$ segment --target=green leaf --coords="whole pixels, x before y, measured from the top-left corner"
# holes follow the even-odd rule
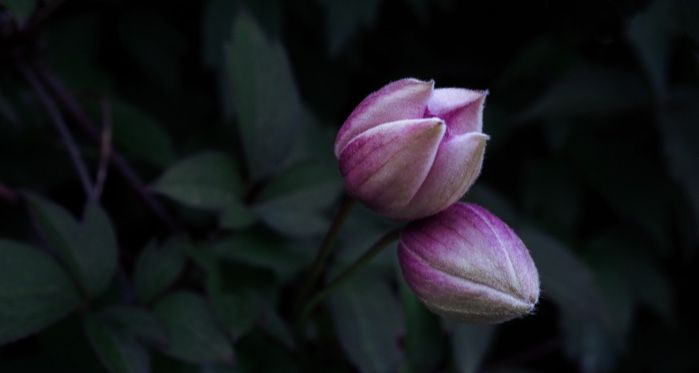
[[[696,145],[699,140],[699,107],[696,103],[699,98],[699,91],[681,92],[672,98],[672,102],[661,114],[660,129],[662,136],[665,161],[672,177],[685,191],[694,214],[695,231],[699,238],[699,172],[696,171],[699,164],[699,150]]]
[[[69,87],[76,92],[89,91],[105,94],[113,91],[115,77],[106,70],[100,59],[100,53],[101,41],[100,36],[103,25],[99,12],[82,12],[68,17],[51,18],[51,22],[43,23],[42,28],[46,31],[41,34],[46,47],[45,54],[49,64]]]
[[[444,346],[439,320],[437,316],[427,310],[425,306],[420,302],[404,281],[400,281],[400,291],[402,306],[405,317],[405,327],[406,333],[404,342],[405,356],[409,364],[411,372],[421,372],[436,371],[443,358],[442,353]],[[398,274],[401,279],[403,278]]]
[[[303,110],[301,101],[287,56],[282,46],[275,41],[270,41],[252,18],[245,13],[240,13],[235,21],[231,42],[225,48],[237,118],[238,128],[241,135],[241,141],[250,174],[255,181],[275,173],[281,169],[287,156],[294,144]]]
[[[581,192],[580,183],[576,178],[576,174],[570,170],[570,166],[562,162],[552,161],[540,161],[529,165],[522,171],[525,182],[521,189],[523,196],[523,205],[529,216],[540,217],[542,223],[551,230],[556,229],[555,233],[571,234],[583,209],[580,203]]]
[[[292,350],[295,346],[295,343],[289,327],[280,316],[276,310],[268,303],[266,308],[263,304],[264,308],[260,320],[261,328],[269,334],[277,339],[288,348]]]
[[[51,258],[32,247],[9,241],[0,240],[0,345],[22,338],[37,332],[65,316],[78,306],[80,300],[77,291],[64,271]]]
[[[78,222],[63,208],[37,195],[28,194],[27,198],[32,212],[36,217],[40,228],[53,246],[57,248],[63,259],[88,295],[95,298],[108,288],[116,270],[118,250],[115,233],[110,220],[104,211],[98,204],[91,202],[86,206],[82,222]]]
[[[472,325],[460,323],[455,323],[445,322],[446,325],[445,330],[451,331],[451,349],[459,372],[466,373],[473,373],[481,371],[480,367],[490,347],[494,337],[495,327],[490,325]]]
[[[4,7],[11,13],[17,22],[18,25],[23,25],[25,21],[29,18],[36,7],[36,0],[3,0],[1,4]]]
[[[99,316],[101,320],[118,330],[122,330],[127,334],[158,347],[163,347],[167,345],[168,337],[164,324],[152,313],[148,310],[137,307],[120,305],[116,305],[108,308],[100,312]]]
[[[331,168],[326,165],[315,163],[306,163],[297,165],[274,180],[262,190],[255,203],[253,209],[260,219],[275,230],[288,235],[300,237],[323,233],[328,227],[329,222],[325,215],[326,211],[337,199],[343,186],[335,168]]]
[[[134,276],[134,283],[137,299],[144,303],[148,303],[167,289],[177,278],[184,268],[186,261],[186,257],[184,253],[187,243],[183,239],[173,238],[159,246],[153,241],[144,249],[136,262]]]
[[[564,313],[572,315],[578,319],[598,321],[608,324],[609,320],[605,310],[599,290],[595,282],[594,275],[587,266],[559,241],[544,232],[531,227],[521,229],[518,233],[528,249],[538,269],[542,290],[542,299],[550,299],[561,308]]]
[[[219,218],[219,223],[222,228],[227,229],[242,229],[248,227],[254,223],[256,219],[254,213],[245,206],[241,204],[235,204],[228,206],[224,209]]]
[[[241,292],[241,294],[219,292],[218,294],[211,294],[211,300],[215,313],[225,327],[227,332],[232,338],[236,339],[248,333],[254,326],[259,317],[260,302],[251,294],[247,292]]]
[[[181,88],[183,57],[187,51],[188,43],[186,36],[182,34],[178,28],[170,24],[160,13],[134,10],[119,17],[118,37],[125,54],[122,58],[128,57],[140,67],[144,79],[154,81],[170,92],[177,92]]]
[[[150,361],[148,353],[145,348],[132,338],[128,336],[120,330],[109,326],[93,316],[87,316],[84,320],[84,327],[89,340],[100,361],[107,370],[112,373],[146,373],[150,371]]]
[[[627,32],[629,40],[636,49],[645,70],[654,89],[663,97],[667,90],[667,82],[669,71],[668,66],[671,56],[672,39],[675,35],[679,21],[675,16],[675,1],[669,0],[654,0],[644,12],[637,15],[628,22]]]
[[[354,1],[337,1],[327,0],[323,2],[326,8],[326,12],[328,32],[326,34],[328,39],[330,54],[337,55],[347,43],[352,36],[359,30],[372,25],[377,17],[382,0]]]
[[[154,165],[164,167],[172,163],[175,158],[175,155],[169,134],[159,125],[157,121],[136,107],[125,102],[114,99],[110,101],[112,113],[114,143],[121,150],[132,157],[139,158]]]
[[[544,94],[528,106],[526,111],[520,114],[520,119],[525,120],[542,117],[551,117],[591,115],[605,115],[633,110],[647,107],[650,101],[650,96],[645,84],[641,78],[627,71],[608,68],[588,67],[578,67],[565,74],[548,89]]]
[[[303,267],[307,262],[307,256],[302,254],[299,250],[294,250],[294,244],[271,236],[252,232],[244,232],[233,236],[212,246],[211,250],[220,258],[237,261],[243,263],[262,268],[270,269],[279,275],[282,280],[289,279]]]
[[[392,372],[396,371],[401,360],[401,355],[398,345],[399,337],[403,334],[401,312],[398,302],[385,282],[378,278],[364,274],[358,274],[338,289],[330,298],[330,303],[335,323],[337,334],[343,349],[354,365],[362,372]]]
[[[170,338],[170,344],[162,351],[173,357],[184,361],[196,363],[217,362],[232,362],[233,356],[233,350],[230,342],[224,331],[220,329],[209,306],[204,299],[197,295],[187,292],[178,292],[169,295],[158,302],[154,309],[156,314],[165,324]]]
[[[239,208],[243,191],[243,187],[238,166],[236,162],[225,154],[217,152],[205,152],[182,160],[169,168],[154,184],[154,189],[178,202],[191,207],[214,210],[224,210],[228,208]]]

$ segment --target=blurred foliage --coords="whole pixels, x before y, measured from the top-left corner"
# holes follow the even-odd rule
[[[694,0],[548,2],[385,0],[212,0],[174,4],[166,1],[0,0],[0,345],[0,371],[219,372],[301,371],[354,372],[697,371],[697,307],[693,302],[699,231],[699,7]],[[542,298],[535,315],[498,326],[455,324],[434,316],[413,296],[400,276],[393,250],[387,249],[318,308],[304,330],[294,323],[294,296],[339,203],[342,185],[332,152],[334,133],[354,106],[370,91],[405,75],[436,80],[438,85],[490,89],[483,130],[491,136],[482,177],[464,199],[484,205],[516,229],[529,248],[541,274]],[[393,224],[357,206],[342,229],[326,279],[342,270]],[[105,174],[104,191],[86,201],[65,146],[26,75],[34,74],[58,105],[91,175]]]

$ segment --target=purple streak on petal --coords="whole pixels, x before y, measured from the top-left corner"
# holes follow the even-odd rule
[[[335,153],[337,157],[350,142],[354,138],[361,133],[383,123],[406,119],[421,119],[433,90],[434,82],[430,81],[426,82],[411,78],[406,78],[391,83],[366,97],[353,111],[340,129],[336,138],[335,147]]]
[[[481,133],[473,132],[462,135],[449,137],[444,139],[441,144],[431,170],[420,188],[407,208],[404,214],[416,218],[420,218],[434,214],[447,208],[462,197],[479,176],[482,166],[486,143],[488,136]]]
[[[534,305],[505,292],[493,288],[488,285],[471,279],[467,279],[447,273],[435,267],[409,247],[407,247],[402,238],[398,248],[399,261],[407,283],[420,299],[431,309],[435,312],[450,318],[478,322],[502,322],[525,314],[531,311]]]
[[[536,304],[539,294],[539,282],[537,270],[525,246],[513,231],[502,221],[483,208],[473,204],[457,203],[440,213],[412,223],[402,232],[399,247],[399,259],[406,281],[424,303],[434,311],[445,316],[472,321],[486,321],[499,322],[528,313]]]
[[[517,286],[515,287],[518,292],[519,296],[534,303],[538,300],[540,286],[538,272],[525,245],[512,229],[505,223],[487,210],[475,204],[469,203],[464,206],[475,214],[491,228],[494,235],[496,235],[501,245],[502,250],[508,257],[512,266],[512,274],[517,280]]]
[[[482,115],[487,91],[479,91],[457,88],[441,88],[434,90],[428,102],[428,107],[426,114],[437,116],[445,120],[450,132],[456,134],[462,134],[470,132],[482,132]]]
[[[439,118],[404,120],[386,123],[368,130],[355,137],[343,150],[339,157],[340,171],[344,178],[349,193],[386,216],[397,217],[401,210],[412,198],[426,177],[432,164],[446,127]]]

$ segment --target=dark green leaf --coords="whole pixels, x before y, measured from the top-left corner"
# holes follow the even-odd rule
[[[336,169],[320,164],[308,163],[298,165],[271,182],[259,195],[253,209],[260,219],[273,228],[283,233],[294,236],[307,236],[324,232],[327,228],[329,223],[324,213],[338,198],[342,185],[341,180],[337,175]]]
[[[261,318],[259,321],[263,330],[264,330],[271,335],[276,338],[289,349],[294,349],[295,343],[290,328],[271,305],[267,304],[265,308],[263,309]]]
[[[330,301],[338,337],[347,356],[361,372],[395,372],[401,360],[401,355],[398,345],[398,339],[403,333],[402,328],[403,324],[400,307],[394,295],[384,281],[378,278],[364,274],[358,274],[336,291],[331,297]]]
[[[326,8],[328,32],[326,34],[328,38],[330,53],[334,55],[338,54],[355,32],[374,23],[382,1],[380,0],[356,1],[338,1],[326,0],[324,3]]]
[[[253,212],[251,211],[245,206],[241,204],[234,204],[226,207],[220,215],[219,222],[221,227],[227,229],[240,229],[245,228],[251,225],[255,222],[256,218]]]
[[[264,235],[257,233],[247,232],[237,234],[230,238],[214,245],[211,249],[217,256],[224,259],[237,261],[254,266],[273,270],[276,273],[283,279],[288,279],[302,267],[307,263],[307,255],[302,255],[301,250],[295,249],[294,244],[282,240],[269,235]]]
[[[3,0],[1,4],[3,6],[10,12],[15,19],[19,25],[23,25],[32,13],[36,7],[37,0]]]
[[[247,292],[241,292],[241,294],[228,293],[212,294],[211,299],[214,311],[225,327],[229,335],[236,339],[239,338],[251,330],[259,317],[259,303],[255,297]]]
[[[187,244],[183,239],[173,238],[162,245],[158,245],[153,241],[144,249],[139,257],[135,267],[134,282],[137,297],[141,302],[146,303],[150,302],[168,288],[177,278],[185,267],[186,259],[184,252]]]
[[[130,156],[137,157],[154,165],[164,167],[172,163],[175,158],[172,142],[167,132],[151,117],[134,106],[118,100],[110,100],[113,128],[114,142],[118,149],[123,151]]]
[[[552,85],[543,96],[538,98],[534,103],[530,104],[525,112],[519,115],[522,120],[541,117],[575,116],[582,115],[597,115],[623,112],[646,107],[650,101],[650,96],[642,79],[627,71],[601,68],[580,67],[569,72]]]
[[[180,203],[197,208],[217,210],[225,210],[231,206],[236,207],[240,205],[243,187],[238,166],[236,162],[225,154],[216,152],[206,152],[183,160],[170,167],[154,184],[154,189]]]
[[[438,317],[431,313],[426,308],[417,298],[404,281],[400,281],[400,289],[402,306],[405,317],[405,327],[406,333],[404,342],[405,356],[413,373],[422,372],[435,371],[443,357],[442,352],[445,346],[442,342],[442,338],[441,329]]]
[[[275,42],[268,40],[261,29],[249,15],[241,12],[235,21],[231,43],[226,46],[226,54],[238,122],[238,127],[250,174],[255,181],[270,175],[280,170],[295,141],[302,112],[302,105],[287,56],[282,46]]]
[[[597,321],[608,322],[606,311],[603,306],[601,297],[593,274],[587,266],[581,261],[563,244],[544,232],[528,226],[518,232],[523,241],[526,245],[537,266],[540,278],[542,290],[541,299],[550,299],[560,307],[564,313],[572,315],[578,318]]]
[[[224,331],[220,329],[206,301],[199,296],[188,292],[178,292],[169,295],[158,302],[155,308],[155,314],[165,323],[170,339],[170,344],[162,351],[171,356],[184,361],[197,363],[210,362],[232,362],[233,356],[233,351],[230,341]]]
[[[450,323],[446,322],[447,327],[445,329],[451,332],[451,349],[459,372],[466,373],[473,373],[481,371],[480,367],[489,349],[494,336],[495,327],[490,325],[471,325],[460,323]]]
[[[0,345],[11,342],[37,332],[52,323],[63,317],[76,308],[80,301],[79,296],[74,286],[63,270],[50,258],[32,247],[9,241],[0,241]]]
[[[150,371],[150,361],[148,353],[138,342],[121,331],[110,326],[104,323],[99,319],[91,316],[87,316],[84,321],[84,327],[89,340],[93,348],[101,362],[108,371],[112,373],[146,373]]]
[[[162,322],[158,319],[149,311],[145,309],[131,306],[124,306],[118,305],[107,308],[99,314],[100,319],[117,329],[123,331],[130,336],[136,337],[144,341],[159,347],[167,346],[168,338],[165,327]]]
[[[687,194],[694,213],[696,227],[695,232],[699,232],[699,172],[696,171],[699,164],[699,149],[697,145],[699,138],[699,107],[696,103],[699,99],[699,92],[684,92],[673,98],[673,105],[668,105],[667,109],[661,115],[660,129],[663,136],[663,145],[666,163],[674,180],[681,185]]]
[[[637,15],[628,23],[627,33],[629,39],[637,51],[651,83],[656,92],[662,96],[666,93],[667,85],[668,66],[671,55],[672,38],[676,32],[679,23],[675,16],[675,1],[669,0],[653,0],[645,12]]]
[[[83,288],[92,297],[98,296],[108,287],[116,270],[118,250],[115,233],[113,229],[109,218],[101,207],[95,203],[88,203],[81,223],[77,222],[65,209],[37,195],[27,195],[32,211],[36,217],[40,227],[53,246],[57,248],[63,259],[78,279]]]
[[[187,41],[177,28],[170,24],[157,13],[153,13],[146,11],[134,11],[120,17],[121,23],[118,30],[118,35],[127,56],[137,63],[147,78],[154,80],[168,91],[176,91],[179,87],[181,70],[182,66],[182,58],[187,48]]]

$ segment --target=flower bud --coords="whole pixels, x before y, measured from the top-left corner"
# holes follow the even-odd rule
[[[407,283],[420,300],[432,311],[442,316],[462,321],[490,323],[499,323],[530,313],[538,301],[539,293],[539,283],[538,272],[526,247],[510,227],[482,207],[472,204],[456,203],[441,213],[413,223],[402,232],[398,248],[398,256],[403,275]]]
[[[382,215],[395,219],[410,220],[429,216],[445,209],[463,196],[479,175],[488,136],[482,133],[482,113],[487,92],[456,88],[433,89],[434,83],[407,78],[389,84],[365,98],[354,110],[338,132],[335,145],[335,153],[339,160],[340,170],[349,193]]]

